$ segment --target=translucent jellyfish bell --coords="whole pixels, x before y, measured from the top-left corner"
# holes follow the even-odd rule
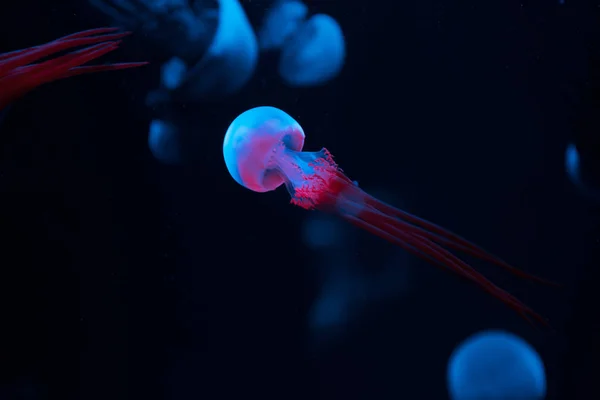
[[[575,144],[572,143],[567,146],[565,154],[565,167],[568,177],[575,187],[584,195],[596,200],[600,200],[600,195],[599,176],[598,172],[593,173],[594,167],[587,166],[582,158]]]
[[[241,185],[256,192],[267,192],[275,189],[284,183],[284,179],[270,165],[273,152],[282,142],[288,148],[295,151],[301,151],[304,144],[305,135],[301,125],[289,115],[283,111],[274,107],[264,106],[251,109],[239,115],[230,125],[226,133],[223,145],[223,152],[226,166],[233,179]]]
[[[253,75],[258,59],[258,44],[253,30],[241,5],[237,0],[89,0],[92,5],[109,17],[118,25],[134,31],[141,31],[145,34],[140,38],[150,43],[150,48],[165,56],[177,58],[177,64],[167,64],[168,67],[178,67],[174,71],[179,73],[176,87],[186,100],[203,100],[209,97],[229,95],[239,90]],[[165,88],[172,90],[168,85],[173,82],[169,81]]]
[[[316,14],[298,28],[296,32],[285,42],[281,55],[278,69],[281,77],[288,85],[301,87],[319,85],[325,83],[338,75],[343,66],[345,58],[345,40],[340,26],[332,17],[322,14]]]
[[[546,393],[546,382],[544,366],[542,360],[533,347],[519,337],[510,333],[501,331],[484,331],[471,336],[455,349],[448,364],[447,377],[449,393],[452,400],[500,400],[509,399],[532,400],[540,400],[544,398]]]
[[[181,160],[181,151],[177,127],[171,123],[166,121],[155,119],[150,124],[148,142],[149,148],[156,159],[165,164],[178,164]]]
[[[170,90],[174,90],[178,88],[183,82],[187,73],[187,65],[181,58],[177,57],[173,57],[161,66],[161,84],[166,88]]]
[[[253,75],[258,61],[258,44],[253,30],[241,5],[238,0],[219,0],[219,21],[216,33],[207,52],[200,62],[190,68],[185,84],[186,92],[190,93],[199,98],[216,95],[220,96],[234,93],[243,87]]]
[[[287,39],[294,34],[307,17],[308,13],[308,9],[306,5],[300,1],[292,0],[279,0],[268,10],[258,34],[258,41],[261,50],[266,51],[281,48]]]

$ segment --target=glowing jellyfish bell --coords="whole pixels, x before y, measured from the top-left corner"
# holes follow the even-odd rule
[[[193,94],[197,97],[229,95],[241,89],[253,75],[258,61],[258,44],[253,30],[241,5],[238,0],[219,0],[219,20],[217,30],[210,46],[207,52],[200,62],[190,68],[185,84],[186,91]]]
[[[151,41],[152,48],[169,57],[177,57],[167,64],[162,76],[162,85],[169,89],[178,88],[180,94],[190,100],[201,100],[228,95],[236,92],[252,78],[258,59],[258,44],[253,30],[243,8],[238,0],[208,0],[204,1],[160,0],[89,0],[91,4],[104,14],[110,17],[119,25],[143,31],[145,40]]]
[[[268,106],[263,106],[248,110],[238,116],[230,125],[226,133],[223,146],[224,159],[228,170],[233,179],[241,185],[255,192],[267,192],[275,189],[284,183],[284,178],[271,166],[273,150],[281,143],[291,150],[300,152],[303,148],[305,136],[304,132],[299,123],[282,110]]]
[[[177,164],[181,162],[181,152],[179,135],[177,127],[173,124],[164,120],[154,119],[150,124],[148,139],[149,148],[156,159],[165,164]]]
[[[281,77],[288,85],[301,87],[324,84],[338,75],[342,68],[345,60],[345,40],[339,24],[330,16],[323,14],[316,14],[298,28],[296,32],[285,42],[281,55],[278,69]]]
[[[600,187],[598,184],[599,175],[592,172],[596,168],[589,166],[581,156],[580,153],[575,144],[572,143],[567,146],[565,153],[565,167],[568,177],[573,184],[583,195],[596,200],[600,200]]]
[[[258,34],[258,42],[261,50],[265,51],[277,49],[281,48],[287,39],[296,32],[299,27],[305,20],[308,14],[308,9],[306,5],[300,1],[294,0],[279,0],[268,10]]]
[[[544,366],[540,357],[530,344],[519,337],[507,332],[491,330],[478,333],[468,338],[456,348],[450,358],[447,371],[447,382],[451,400],[501,400],[505,399],[540,400],[544,398],[546,393],[546,382]]]

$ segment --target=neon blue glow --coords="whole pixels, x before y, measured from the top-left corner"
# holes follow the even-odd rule
[[[284,45],[285,41],[294,34],[305,20],[308,14],[308,8],[301,1],[291,0],[279,0],[268,10],[258,34],[258,41],[261,50],[265,51],[279,49]]]
[[[177,57],[173,57],[168,61],[161,67],[161,82],[164,87],[170,90],[173,90],[177,88],[181,85],[185,78],[187,70],[187,65],[182,59]]]
[[[324,84],[338,75],[342,68],[345,60],[345,40],[340,26],[332,17],[322,14],[317,14],[304,23],[284,44],[279,64],[279,74],[288,85],[302,87]]]
[[[540,400],[544,398],[546,393],[546,382],[544,365],[539,355],[529,344],[519,337],[507,332],[490,330],[478,333],[468,338],[455,349],[448,364],[447,377],[449,393],[452,400],[500,400],[509,399],[532,400]]]
[[[153,120],[150,124],[148,140],[149,148],[156,159],[166,164],[178,164],[181,160],[181,150],[179,144],[177,129],[173,124],[162,120]]]

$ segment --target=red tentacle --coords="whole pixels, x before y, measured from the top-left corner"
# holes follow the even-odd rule
[[[116,32],[119,28],[99,28],[76,33],[36,47],[0,54],[0,110],[11,101],[25,94],[32,89],[42,84],[76,75],[137,67],[147,64],[146,62],[126,63],[82,67],[81,66],[118,48],[121,39],[131,32],[111,33]],[[83,46],[87,47],[38,64],[28,65],[34,62],[62,51],[68,50]]]
[[[408,232],[397,229],[390,223],[393,218],[371,211],[365,211],[361,218],[349,215],[343,217],[353,224],[397,245],[418,256],[424,257],[438,265],[451,270],[459,275],[476,283],[487,292],[510,307],[531,323],[529,315],[542,324],[549,325],[545,319],[512,295],[495,285],[465,262],[434,242]]]
[[[405,211],[398,209],[368,195],[366,202],[371,206],[384,214],[397,217],[394,223],[403,229],[409,229],[414,233],[426,238],[445,245],[451,248],[492,263],[497,265],[522,278],[534,281],[551,286],[560,286],[555,283],[528,273],[512,266],[501,259],[469,241],[437,225],[413,215]],[[403,219],[410,222],[410,224],[401,220]]]

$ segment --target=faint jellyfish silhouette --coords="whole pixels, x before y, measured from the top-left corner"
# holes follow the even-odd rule
[[[266,14],[258,33],[258,42],[261,50],[266,51],[280,49],[288,38],[296,32],[300,26],[305,20],[308,14],[308,9],[306,5],[300,1],[294,0],[277,0],[269,9]]]
[[[343,225],[335,218],[329,215],[316,213],[305,219],[302,230],[302,237],[305,245],[314,250],[333,248],[347,241],[348,231],[344,229]]]
[[[169,90],[173,90],[177,89],[181,85],[185,78],[187,71],[187,65],[181,58],[177,57],[173,57],[161,66],[161,83],[165,88]]]
[[[315,256],[311,265],[315,268],[319,286],[319,293],[310,310],[308,320],[313,340],[317,345],[324,345],[346,333],[349,327],[360,322],[367,311],[382,303],[406,294],[409,289],[406,254],[379,241],[367,242],[370,237],[357,230],[347,227],[342,220],[329,215],[316,213],[305,219],[303,227],[303,241],[313,252]],[[369,257],[358,257],[361,251],[369,252]],[[384,199],[391,196],[383,195]]]
[[[322,85],[337,76],[342,69],[345,59],[345,40],[340,26],[332,17],[322,14],[316,14],[298,28],[284,43],[279,62],[278,71],[283,80],[290,86],[301,87]]]
[[[531,345],[518,336],[507,332],[496,330],[488,330],[473,335],[457,346],[453,352],[448,363],[447,376],[448,391],[452,400],[500,400],[509,399],[532,400],[540,400],[544,398],[546,393],[546,382],[544,365],[540,357]]]
[[[258,45],[252,28],[241,5],[238,0],[165,0],[161,1],[143,0],[90,0],[91,4],[99,10],[113,19],[115,23],[135,31],[142,31],[149,47],[158,51],[161,56],[177,57],[177,66],[180,77],[175,88],[162,83],[158,91],[166,91],[167,93],[150,93],[148,102],[154,106],[157,100],[168,101],[175,97],[185,101],[206,100],[233,94],[242,88],[253,75],[258,59]],[[172,59],[167,63],[167,67],[171,67]]]
[[[178,128],[172,123],[162,120],[156,119],[151,121],[149,130],[148,143],[150,149],[154,157],[162,163],[172,165],[181,163],[181,152]]]
[[[117,25],[143,35],[138,35],[152,51],[163,57],[177,56],[189,63],[195,63],[203,56],[211,43],[216,32],[219,21],[219,0],[89,0],[90,4],[99,11],[108,17]]]
[[[184,83],[179,87],[186,98],[198,100],[209,97],[230,95],[240,90],[250,79],[253,75],[258,61],[258,44],[253,30],[241,5],[238,0],[219,0],[219,20],[216,33],[206,53],[199,62],[190,67]]]
[[[582,194],[595,200],[600,201],[600,172],[596,170],[600,168],[600,164],[593,165],[587,160],[582,157],[576,145],[571,143],[566,147],[565,158],[565,168],[568,177],[573,184]]]

